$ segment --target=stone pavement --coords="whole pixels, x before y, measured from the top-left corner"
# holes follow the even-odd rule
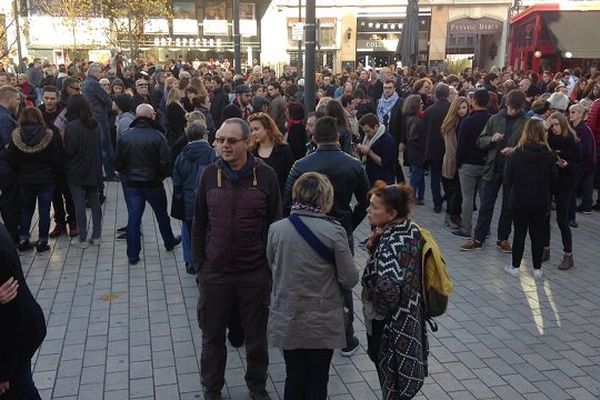
[[[48,321],[48,336],[33,360],[34,379],[44,399],[202,399],[199,371],[201,336],[196,320],[197,289],[193,278],[185,273],[181,248],[168,253],[160,241],[156,223],[150,210],[146,210],[143,222],[143,255],[141,263],[133,267],[128,266],[124,241],[114,241],[114,229],[126,223],[126,210],[119,184],[108,183],[108,198],[104,208],[103,242],[100,248],[89,248],[84,251],[70,247],[67,237],[51,242],[52,252],[38,256],[33,251],[21,257],[30,288],[43,308]],[[511,257],[495,249],[495,233],[482,250],[466,254],[457,250],[461,242],[442,229],[443,215],[435,215],[428,205],[416,208],[413,219],[432,230],[446,256],[455,287],[449,312],[439,320],[439,332],[430,335],[430,375],[418,399],[474,399],[583,400],[600,398],[600,262],[600,250],[596,233],[600,231],[600,214],[578,217],[581,228],[574,230],[575,269],[566,273],[555,269],[561,257],[560,235],[554,222],[551,261],[545,264],[543,282],[533,281],[527,250],[519,278],[512,278],[501,270]],[[355,289],[356,328],[363,347],[351,359],[334,355],[330,374],[329,393],[331,399],[377,399],[381,397],[376,373],[365,352],[366,341],[357,285]],[[232,399],[248,399],[244,378],[244,350],[229,348],[224,397]],[[281,398],[285,368],[280,350],[272,349],[268,388],[274,399]],[[364,222],[355,235],[358,240],[365,238],[369,229]],[[359,251],[356,260],[361,269],[365,263],[365,254]]]

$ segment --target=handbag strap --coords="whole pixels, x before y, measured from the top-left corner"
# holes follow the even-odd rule
[[[297,214],[292,214],[287,218],[292,224],[300,235],[310,247],[326,261],[330,263],[335,266],[335,254],[333,250],[329,248],[320,240],[317,237],[300,218]]]

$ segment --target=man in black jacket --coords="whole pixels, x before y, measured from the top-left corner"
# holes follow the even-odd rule
[[[435,213],[441,213],[443,200],[441,193],[441,184],[442,164],[445,151],[445,146],[441,131],[442,124],[448,112],[450,105],[448,100],[449,92],[449,86],[443,83],[439,83],[436,87],[434,93],[437,100],[436,103],[426,109],[423,120],[425,125],[425,133],[426,137],[425,141],[424,164],[429,166],[431,181],[431,189]]]
[[[32,380],[31,365],[31,357],[40,346],[46,334],[46,327],[45,320],[42,310],[31,293],[25,280],[15,245],[5,227],[0,224],[0,285],[0,291],[5,292],[0,297],[0,399],[16,399],[39,400],[40,396]]]
[[[210,111],[213,117],[214,122],[217,127],[221,126],[223,120],[222,115],[223,109],[230,103],[228,95],[224,92],[223,87],[223,80],[218,76],[213,76],[211,82],[211,88],[212,92],[211,105]]]
[[[350,248],[354,253],[353,238],[353,232],[365,217],[368,205],[367,194],[369,190],[368,178],[361,162],[342,151],[338,143],[338,133],[336,119],[329,117],[322,117],[317,121],[314,138],[318,145],[317,150],[294,163],[286,182],[283,200],[284,208],[284,213],[289,214],[292,203],[292,189],[296,180],[305,172],[320,172],[328,177],[334,188],[334,203],[330,215],[338,220],[347,231]],[[351,356],[359,346],[359,340],[354,336],[352,290],[344,291],[345,306],[349,311],[350,316],[346,331],[347,347],[341,350],[341,356]],[[353,210],[350,206],[353,194],[358,202]]]
[[[127,237],[127,253],[130,264],[134,265],[138,263],[141,246],[140,232],[141,223],[146,201],[150,204],[155,214],[166,249],[170,251],[181,242],[181,236],[174,237],[170,224],[170,218],[167,212],[167,202],[166,193],[162,182],[170,173],[171,160],[169,147],[158,123],[154,121],[156,113],[150,104],[140,104],[136,110],[136,118],[132,123],[129,129],[121,135],[118,142],[115,163],[117,170],[127,176],[127,183],[124,188],[127,199],[128,214]]]

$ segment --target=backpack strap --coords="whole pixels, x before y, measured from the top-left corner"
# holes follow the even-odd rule
[[[297,214],[292,214],[287,218],[292,224],[300,235],[310,247],[326,261],[335,266],[335,255],[334,251],[326,246],[308,227],[300,218]]]

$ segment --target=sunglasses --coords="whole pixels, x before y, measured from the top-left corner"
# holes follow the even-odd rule
[[[218,144],[222,144],[226,142],[231,145],[234,145],[240,142],[247,140],[247,138],[242,138],[240,139],[232,137],[216,137],[215,140]]]

